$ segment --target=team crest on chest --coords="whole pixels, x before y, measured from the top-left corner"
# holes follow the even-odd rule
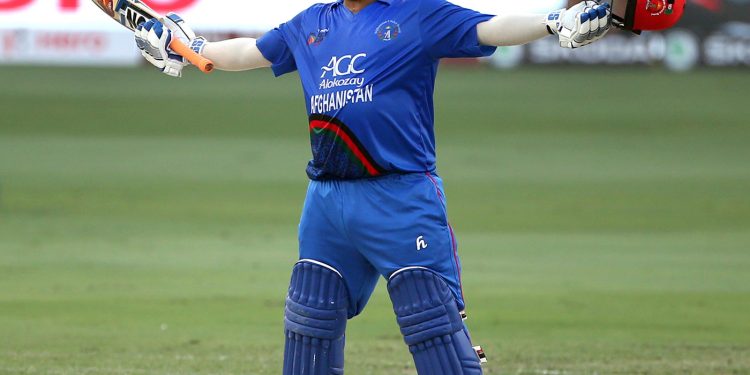
[[[310,33],[307,39],[307,44],[311,46],[317,46],[321,44],[327,36],[327,35],[329,31],[328,29],[320,29],[316,32]]]
[[[376,34],[378,38],[382,41],[390,41],[396,39],[401,33],[400,25],[396,22],[392,20],[388,20],[380,24],[376,29]]]

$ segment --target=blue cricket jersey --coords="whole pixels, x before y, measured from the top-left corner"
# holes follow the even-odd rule
[[[454,5],[444,0],[378,0],[354,15],[341,1],[314,5],[259,39],[256,45],[271,64],[276,76],[298,70],[306,99],[313,158],[308,165],[307,174],[311,180],[356,179],[396,173],[424,172],[436,170],[433,94],[439,59],[449,57],[476,57],[492,55],[496,48],[479,45],[476,25],[493,17]]]

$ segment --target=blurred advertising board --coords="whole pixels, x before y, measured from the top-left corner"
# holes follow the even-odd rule
[[[685,71],[701,65],[712,67],[750,67],[750,0],[688,0],[688,6],[684,17],[674,29],[662,32],[644,33],[640,36],[620,31],[611,32],[606,38],[599,42],[581,49],[567,50],[559,48],[554,38],[546,38],[526,46],[501,48],[489,61],[498,68],[509,69],[525,64],[549,65],[554,64],[622,65],[663,65],[673,71]]]
[[[140,62],[138,51],[135,50],[130,33],[102,14],[90,0],[0,0],[0,63],[25,64],[133,65]],[[324,0],[287,0],[283,2],[222,0],[144,0],[153,8],[162,14],[172,11],[179,13],[197,31],[215,40],[222,37],[246,35],[256,36],[292,18],[299,12],[313,4]],[[458,4],[489,13],[499,13],[505,11],[527,11],[544,12],[562,7],[564,0],[537,0],[533,2],[523,2],[507,0],[454,0]]]
[[[109,31],[92,31],[88,32],[78,31],[31,29],[0,29],[0,62],[12,64],[45,64],[54,63],[59,65],[125,66],[139,64],[140,56],[132,45],[132,35]]]
[[[177,12],[196,29],[212,31],[265,31],[292,18],[298,13],[313,4],[328,0],[286,0],[282,2],[270,2],[266,0],[145,0],[144,2],[162,14],[172,11]],[[61,27],[68,29],[99,30],[113,29],[117,26],[101,15],[90,0],[0,0],[0,28],[31,28],[42,27],[47,29]],[[492,14],[508,11],[544,12],[565,6],[563,0],[537,0],[530,2],[522,2],[510,0],[452,0],[456,4]]]
[[[22,64],[133,65],[141,63],[140,55],[134,45],[132,34],[101,13],[90,0],[0,0],[0,63]],[[267,24],[274,18],[283,19],[283,12],[276,11],[267,18],[260,17],[259,12],[251,12],[250,2],[239,2],[227,0],[148,0],[147,3],[160,12],[177,11],[192,23],[197,30],[225,31],[232,30],[239,32],[256,29]]]
[[[601,42],[574,51],[558,48],[554,38],[547,38],[527,46],[501,48],[490,61],[499,68],[510,68],[525,64],[665,65],[672,70],[687,70],[699,65],[720,67],[727,66],[750,66],[750,0],[690,0],[684,18],[675,29],[660,33],[647,33],[637,36],[622,32],[613,32]],[[0,0],[0,63],[25,64],[135,65],[141,61],[133,45],[131,34],[106,17],[88,0]],[[282,3],[254,0],[245,1],[227,0],[145,0],[149,5],[159,12],[177,11],[198,31],[213,40],[244,35],[258,36],[265,31],[291,18],[318,0],[287,0]],[[453,0],[458,4],[492,14],[514,11],[543,13],[566,5],[564,0],[513,1],[509,0]]]

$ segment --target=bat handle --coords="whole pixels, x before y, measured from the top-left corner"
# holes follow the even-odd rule
[[[200,55],[187,46],[178,39],[174,38],[170,44],[170,48],[182,56],[186,59],[192,64],[205,73],[209,73],[213,71],[214,65],[212,61]]]

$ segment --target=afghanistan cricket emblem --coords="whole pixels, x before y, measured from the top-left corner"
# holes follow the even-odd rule
[[[390,41],[397,38],[401,34],[400,26],[398,23],[392,20],[388,20],[379,25],[376,30],[376,34],[379,39],[383,41]]]
[[[646,5],[646,10],[651,13],[652,16],[656,16],[660,15],[665,12],[666,7],[665,0],[647,0]]]

